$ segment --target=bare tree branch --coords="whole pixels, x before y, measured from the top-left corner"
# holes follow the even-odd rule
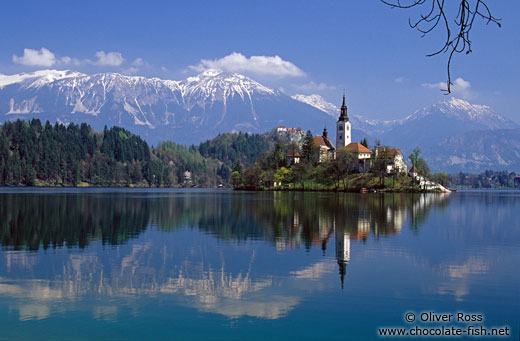
[[[476,16],[486,20],[486,24],[494,23],[501,27],[500,23],[501,19],[493,16],[488,6],[484,0],[460,0],[457,13],[452,23],[446,13],[445,4],[445,0],[379,0],[392,8],[408,9],[427,4],[430,4],[427,11],[420,15],[419,19],[413,21],[409,18],[409,24],[411,28],[420,32],[422,38],[440,25],[444,26],[446,34],[446,39],[442,47],[434,52],[427,55],[429,57],[444,53],[448,53],[447,71],[447,89],[441,90],[447,94],[451,93],[451,65],[452,59],[455,53],[463,53],[468,54],[472,52],[472,43],[470,35]],[[452,34],[452,28],[456,34]]]

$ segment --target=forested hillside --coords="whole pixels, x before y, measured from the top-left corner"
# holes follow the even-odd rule
[[[0,127],[0,185],[14,186],[21,185],[32,186],[36,185],[59,186],[161,186],[171,187],[184,186],[201,186],[208,187],[228,184],[233,164],[238,160],[248,165],[263,153],[268,151],[272,144],[265,135],[251,134],[223,134],[198,146],[188,147],[171,142],[160,143],[157,147],[151,148],[144,140],[124,129],[116,127],[97,132],[85,123],[78,125],[72,123],[68,125],[47,123],[43,126],[38,118],[28,121],[7,122]],[[184,179],[187,169],[191,174],[191,179]]]

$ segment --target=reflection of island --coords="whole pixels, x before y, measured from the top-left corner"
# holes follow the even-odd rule
[[[92,317],[102,319],[116,319],[121,300],[130,308],[140,309],[144,300],[164,299],[205,312],[217,313],[231,318],[246,316],[275,319],[285,316],[306,298],[301,289],[338,287],[346,281],[348,289],[348,267],[356,262],[356,252],[366,242],[373,243],[388,236],[396,236],[409,228],[418,233],[431,208],[443,209],[449,200],[457,201],[457,196],[388,194],[384,195],[369,195],[322,193],[231,193],[223,191],[189,195],[158,195],[149,193],[72,195],[0,195],[0,210],[5,213],[0,216],[0,237],[6,250],[0,253],[0,295],[18,312],[20,319],[41,319],[60,311],[68,311],[68,307],[89,300]],[[462,285],[468,275],[486,272],[490,264],[477,257],[442,265],[449,273],[449,281],[432,289],[441,294],[454,295],[462,300],[467,291]],[[325,257],[310,262],[293,256],[301,251],[294,248],[322,249]],[[286,259],[294,259],[281,266],[272,267],[273,256],[277,251],[288,250]],[[272,254],[262,260],[268,253],[263,245],[256,254],[257,239],[272,247]],[[12,250],[19,248],[34,250],[54,247],[55,251],[19,252]],[[68,245],[82,250],[67,250]]]
[[[263,193],[223,192],[183,194],[128,193],[0,194],[0,211],[5,213],[0,218],[0,242],[11,249],[37,250],[64,246],[85,248],[94,240],[100,240],[105,244],[117,245],[126,243],[153,225],[164,231],[171,231],[181,228],[196,228],[220,239],[240,242],[249,239],[261,239],[272,243],[280,250],[302,246],[308,249],[314,245],[324,250],[336,227],[344,230],[354,239],[364,241],[371,236],[378,238],[399,233],[409,218],[411,228],[417,231],[432,207],[440,205],[449,200],[448,196],[431,194],[427,195],[395,194],[378,195],[273,192]]]

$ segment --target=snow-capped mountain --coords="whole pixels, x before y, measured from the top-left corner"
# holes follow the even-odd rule
[[[318,95],[297,95],[290,97],[240,74],[208,70],[198,75],[180,81],[122,75],[115,73],[107,73],[88,75],[73,71],[42,70],[33,72],[10,75],[0,75],[0,122],[7,120],[38,118],[42,121],[88,123],[99,131],[105,126],[118,125],[140,135],[153,144],[163,140],[171,140],[185,144],[197,143],[225,132],[266,132],[279,125],[309,129],[315,134],[320,134],[324,127],[328,128],[330,137],[334,140],[335,124],[339,112],[340,98],[336,105],[328,102]],[[519,128],[517,124],[505,118],[487,106],[472,104],[464,100],[452,98],[446,101],[421,109],[399,120],[386,121],[372,120],[349,112],[353,130],[352,136],[354,142],[367,137],[372,145],[377,138],[385,145],[398,146],[406,156],[416,146],[422,148],[430,159],[432,169],[447,168],[481,167],[494,168],[492,162],[507,166],[519,164],[515,158],[520,152],[511,129]],[[464,144],[479,135],[483,146],[494,146],[492,151],[483,147],[478,151],[486,151],[486,156],[480,155],[476,148],[465,148]],[[498,140],[508,144],[507,154],[500,151]],[[448,150],[450,154],[449,159],[443,159]]]
[[[519,125],[496,112],[488,106],[472,104],[462,99],[451,98],[447,100],[416,111],[402,119],[389,121],[371,120],[361,116],[349,113],[352,126],[360,130],[368,136],[373,137],[371,144],[377,138],[384,144],[399,147],[405,155],[409,155],[413,148],[418,147],[423,150],[424,156],[434,171],[442,170],[447,171],[480,171],[486,169],[501,169],[520,170],[520,148]],[[331,115],[340,109],[317,95],[297,95],[292,97],[317,108]]]
[[[208,70],[196,76],[179,81],[121,75],[116,73],[107,73],[88,75],[70,71],[42,70],[36,72],[13,75],[0,75],[0,111],[2,120],[37,118],[54,122],[86,122],[101,130],[104,126],[119,125],[139,134],[153,143],[163,140],[172,140],[182,143],[197,143],[223,132],[237,131],[250,132],[262,132],[270,130],[278,125],[298,126],[318,132],[325,126],[333,127],[335,121],[323,112],[294,100],[278,91],[265,86],[241,74],[220,72],[216,70]]]
[[[516,123],[504,117],[485,105],[478,105],[472,104],[464,100],[455,98],[450,99],[419,110],[408,116],[392,127],[381,135],[381,139],[391,143],[409,146],[432,146],[454,135],[471,131],[486,130],[508,129],[519,128]]]
[[[483,105],[472,104],[465,100],[459,99],[453,97],[448,100],[417,111],[403,120],[401,124],[405,124],[430,117],[430,116],[451,118],[459,121],[472,122],[474,125],[484,129],[496,129],[513,128],[517,124],[500,115],[491,108],[489,106]]]
[[[383,135],[399,127],[412,125],[419,121],[422,126],[425,120],[451,120],[463,122],[462,130],[467,131],[481,129],[500,129],[515,128],[519,126],[516,123],[503,117],[488,106],[472,104],[465,100],[454,98],[450,99],[416,111],[402,119],[392,120],[379,120],[369,119],[363,116],[350,113],[348,114],[353,126],[363,131],[372,136]],[[312,106],[336,118],[339,111],[339,107],[327,101],[319,95],[314,94],[312,95],[294,95],[292,98]]]
[[[383,133],[393,126],[400,124],[401,120],[377,120],[369,119],[363,116],[355,114],[349,112],[349,118],[352,123],[352,126],[356,129],[362,132],[363,137],[374,136]],[[291,97],[294,99],[314,107],[328,114],[335,119],[338,118],[340,107],[329,102],[319,95],[315,94],[309,95],[298,94]]]
[[[337,106],[327,101],[319,95],[315,94],[309,95],[298,94],[290,97],[294,99],[312,106],[328,114],[333,118],[337,118],[340,108]]]

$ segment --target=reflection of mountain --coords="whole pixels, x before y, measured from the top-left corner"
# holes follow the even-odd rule
[[[160,295],[174,299],[184,305],[206,312],[218,313],[228,317],[250,316],[271,319],[276,319],[286,315],[300,301],[298,297],[279,289],[272,277],[255,275],[255,251],[231,251],[223,255],[212,242],[197,247],[188,240],[170,235],[166,239],[162,233],[150,231],[144,243],[135,243],[115,252],[106,253],[88,249],[81,253],[67,254],[66,250],[57,251],[63,256],[52,258],[52,264],[46,264],[50,259],[46,257],[35,258],[31,253],[18,253],[9,250],[0,255],[0,272],[11,275],[4,278],[0,277],[0,295],[18,299],[20,319],[39,319],[47,317],[56,309],[66,311],[69,306],[87,297],[97,297],[100,302],[108,302],[113,299],[135,299],[143,295]],[[94,307],[93,315],[104,318],[115,313],[104,303]],[[243,262],[233,260],[238,256],[242,258]],[[29,279],[19,273],[30,274]],[[30,258],[34,261],[27,265]],[[226,260],[232,264],[228,267]]]
[[[443,302],[479,302],[488,288],[497,288],[497,282],[516,283],[518,229],[506,228],[507,223],[515,222],[519,195],[487,196],[483,194],[459,193],[452,195],[360,195],[323,193],[169,192],[163,191],[110,194],[97,191],[80,197],[73,194],[27,195],[22,199],[0,194],[1,212],[10,212],[7,220],[2,213],[1,232],[4,240],[23,241],[18,244],[5,243],[8,250],[0,251],[0,301],[11,319],[15,314],[21,321],[45,319],[52,323],[66,319],[128,321],[128,315],[139,324],[141,317],[154,318],[160,315],[186,323],[185,314],[193,314],[195,323],[216,317],[225,323],[250,323],[249,317],[277,320],[289,315],[288,322],[310,309],[317,316],[326,310],[325,318],[336,319],[330,324],[344,323],[344,316],[365,309],[386,309],[388,300],[404,304],[428,294],[427,302],[439,299]],[[84,249],[57,247],[53,250],[22,252],[9,249],[24,247],[44,244],[36,232],[44,231],[49,246],[59,245],[59,240],[79,244],[70,234],[74,228],[65,225],[63,204],[72,217],[90,217],[92,224],[86,231],[86,240],[91,242]],[[62,205],[58,218],[42,209],[51,202]],[[134,219],[114,218],[105,211],[105,205],[117,215],[128,209]],[[505,286],[503,294],[495,295],[497,305],[510,298],[512,290]],[[338,294],[340,279],[345,282],[345,290]],[[61,228],[42,228],[43,223]],[[105,239],[116,246],[102,245]],[[230,321],[221,317],[246,319]],[[138,234],[138,238],[118,238]],[[120,224],[109,224],[110,221],[125,221]]]
[[[277,192],[257,193],[239,193],[227,191],[182,193],[178,192],[120,192],[116,193],[82,192],[43,194],[34,193],[0,194],[0,211],[5,213],[0,218],[0,238],[2,245],[17,249],[37,250],[41,247],[76,246],[84,248],[93,240],[101,240],[104,244],[119,245],[143,232],[151,224],[165,231],[188,227],[194,227],[220,239],[238,241],[250,239],[259,239],[271,242],[280,250],[303,246],[309,249],[314,245],[325,249],[335,229],[342,229],[354,239],[365,240],[371,235],[376,238],[399,233],[407,217],[411,217],[411,226],[416,230],[431,207],[443,203],[447,197],[436,195],[369,195]]]

